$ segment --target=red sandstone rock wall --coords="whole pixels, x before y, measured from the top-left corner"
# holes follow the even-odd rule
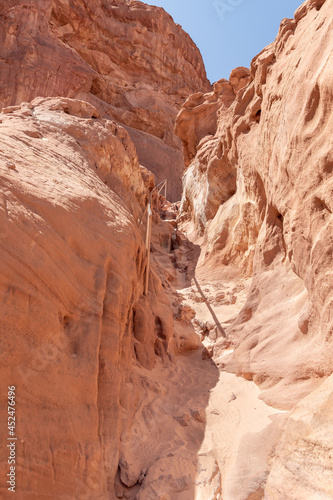
[[[155,173],[158,181],[169,178],[169,197],[173,202],[181,197],[181,176],[184,168],[180,142],[173,131],[175,117],[181,105],[188,95],[199,90],[207,91],[210,87],[200,53],[191,39],[172,19],[163,9],[146,5],[136,1],[115,0],[111,2],[103,0],[84,1],[34,0],[27,2],[16,0],[1,0],[0,5],[0,72],[1,76],[0,107],[19,104],[39,96],[61,96],[75,98],[90,102],[105,116],[111,117],[126,126],[137,148],[140,162]]]
[[[3,103],[19,103],[0,114],[0,198],[1,352],[0,374],[5,386],[15,384],[18,388],[18,464],[21,498],[28,499],[58,498],[103,499],[124,493],[122,485],[140,485],[147,471],[146,462],[161,457],[148,446],[139,461],[138,429],[144,429],[150,439],[150,423],[156,437],[165,430],[149,404],[159,394],[163,405],[163,387],[150,383],[142,367],[150,371],[159,357],[166,365],[173,361],[173,352],[198,346],[168,284],[175,279],[176,272],[158,240],[168,240],[170,230],[152,235],[153,261],[149,297],[142,297],[145,260],[142,228],[137,227],[148,195],[141,175],[151,184],[150,174],[141,170],[135,148],[123,126],[103,118],[110,114],[126,124],[142,155],[149,151],[155,163],[161,150],[169,162],[171,149],[177,151],[176,139],[170,133],[173,113],[186,93],[207,84],[200,68],[192,73],[196,50],[189,41],[186,57],[190,77],[179,90],[177,45],[185,35],[172,24],[171,48],[156,50],[163,63],[153,59],[156,72],[151,72],[146,54],[156,41],[154,36],[169,29],[170,18],[162,12],[133,1],[91,4],[59,2],[18,3],[13,1],[1,6],[4,40],[2,47]],[[183,141],[186,165],[181,218],[185,228],[196,232],[204,246],[197,275],[254,276],[246,305],[227,332],[235,353],[224,357],[225,369],[254,380],[260,385],[265,401],[281,409],[292,409],[276,452],[265,493],[268,499],[326,497],[332,493],[330,442],[332,414],[331,377],[322,383],[332,372],[332,157],[331,148],[333,87],[331,65],[332,29],[332,0],[310,0],[297,10],[294,20],[283,20],[277,40],[254,59],[250,69],[236,68],[228,80],[217,82],[208,94],[197,92],[187,100],[178,117],[176,130]],[[157,488],[152,497],[157,498],[164,480],[177,494],[191,491],[192,457],[170,454],[163,458],[162,469],[150,467],[150,477],[137,497],[147,498],[151,484]],[[66,98],[36,99],[30,104],[20,102],[35,97],[35,87],[42,96],[55,93],[81,98],[94,104]],[[147,407],[140,408],[144,417],[137,427],[135,412],[151,388]],[[124,52],[102,51],[100,47],[112,47],[111,32]],[[172,464],[179,468],[181,481],[171,474],[161,475]],[[167,408],[168,426],[173,429],[172,408]],[[5,458],[0,458],[2,478],[7,474]],[[6,422],[6,411],[1,412],[0,421]]]
[[[17,387],[17,486],[19,499],[72,498],[115,498],[115,480],[121,453],[121,436],[136,411],[136,402],[142,395],[141,381],[132,369],[136,366],[152,369],[158,356],[167,361],[177,349],[173,336],[173,313],[152,263],[149,298],[142,297],[146,259],[143,224],[140,228],[137,219],[142,216],[147,195],[135,149],[126,130],[114,122],[100,118],[97,109],[85,102],[64,98],[38,98],[31,103],[4,109],[0,117],[0,255],[0,296],[1,330],[0,372],[2,397],[8,385]],[[7,460],[2,446],[0,465],[1,477],[7,477]],[[7,407],[1,404],[2,423],[7,419]],[[6,442],[7,430],[4,424],[1,428],[1,441]],[[1,496],[7,493],[6,485],[1,481]],[[147,317],[139,317],[142,309]]]
[[[199,271],[206,280],[209,275],[227,279],[237,276],[253,276],[251,289],[244,307],[227,332],[235,347],[233,354],[223,357],[224,369],[253,380],[259,385],[265,402],[282,410],[292,410],[278,444],[265,490],[265,498],[270,500],[314,498],[331,498],[333,493],[332,474],[332,434],[333,284],[332,266],[333,158],[332,148],[333,118],[332,112],[333,98],[332,48],[333,42],[332,0],[307,0],[295,13],[294,19],[283,19],[276,40],[253,59],[250,71],[238,67],[231,75],[230,81],[223,80],[214,85],[214,92],[190,96],[177,117],[176,130],[183,141],[185,162],[189,165],[184,177],[184,188],[180,219],[190,235],[203,244]]]
[[[240,274],[253,277],[252,288],[243,311],[229,330],[237,346],[234,354],[226,365],[229,369],[252,378],[266,388],[265,399],[284,408],[291,408],[297,399],[305,394],[332,372],[332,303],[332,195],[333,189],[331,136],[333,131],[332,108],[333,99],[332,60],[332,0],[306,2],[295,12],[295,19],[283,20],[276,40],[253,59],[250,71],[238,67],[231,75],[230,82],[223,80],[215,84],[213,93],[190,96],[177,117],[176,129],[184,144],[185,158],[189,166],[184,176],[184,188],[181,219],[189,231],[194,230],[205,241],[200,263],[206,276],[211,272],[227,278]]]

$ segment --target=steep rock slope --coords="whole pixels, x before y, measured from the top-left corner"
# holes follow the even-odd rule
[[[295,19],[283,20],[275,42],[263,50],[252,62],[250,72],[240,67],[232,73],[230,81],[221,81],[215,84],[213,93],[190,96],[177,118],[176,129],[184,141],[185,158],[192,161],[185,174],[181,218],[203,238],[204,244],[201,261],[205,274],[217,269],[225,276],[242,275],[254,277],[247,303],[230,330],[238,345],[228,367],[238,373],[245,373],[268,386],[280,382],[279,386],[298,383],[300,394],[306,393],[315,381],[332,373],[332,249],[332,153],[330,137],[333,127],[331,108],[333,100],[331,63],[332,59],[332,0],[316,2],[311,0],[302,5],[295,13]],[[284,392],[286,400],[280,402],[283,407],[293,405],[295,394],[293,389],[289,394]],[[276,399],[282,398],[276,390]]]
[[[332,59],[332,0],[307,0],[295,13],[294,19],[283,19],[276,40],[252,60],[250,71],[239,67],[231,73],[230,81],[222,80],[216,83],[212,93],[193,95],[187,100],[177,118],[176,131],[183,141],[185,162],[189,165],[184,177],[184,190],[179,220],[193,240],[202,243],[202,252],[197,271],[198,276],[231,280],[237,277],[252,277],[252,284],[245,305],[235,320],[226,326],[226,333],[234,351],[218,358],[223,343],[216,342],[215,352],[221,368],[256,382],[263,391],[261,397],[269,404],[282,410],[291,410],[299,403],[289,417],[277,449],[265,492],[266,499],[320,498],[325,499],[333,497],[332,481],[331,379],[333,351],[332,332],[333,284],[332,267],[333,239],[332,198],[333,188],[332,165],[333,100]]]
[[[4,382],[2,397],[5,402],[5,385],[17,387],[17,477],[18,493],[22,499],[66,498],[115,498],[115,481],[121,454],[121,437],[135,413],[142,394],[142,377],[136,376],[133,368],[152,369],[157,359],[168,363],[173,354],[185,346],[173,339],[173,313],[153,265],[150,277],[150,293],[142,298],[146,259],[143,228],[137,223],[143,212],[147,195],[135,149],[125,129],[112,121],[101,119],[96,108],[85,102],[64,98],[37,98],[30,104],[6,108],[0,116],[1,224],[0,240],[1,312],[1,378]],[[7,461],[2,448],[0,466],[3,478],[7,473]],[[1,404],[1,419],[6,420],[7,407]],[[7,429],[2,425],[1,438],[6,441]],[[140,319],[139,313],[143,306],[147,316]],[[2,494],[6,497],[6,486],[2,483]]]
[[[140,168],[134,145],[123,127],[100,117],[112,114],[122,121],[128,110],[117,99],[124,89],[114,89],[107,75],[104,89],[88,78],[96,61],[105,61],[97,52],[80,55],[78,33],[85,30],[85,19],[73,26],[64,14],[81,17],[80,2],[66,2],[37,4],[6,3],[6,35],[14,35],[7,76],[22,94],[31,92],[25,85],[36,72],[38,57],[34,44],[52,52],[54,60],[66,51],[82,69],[65,72],[50,70],[39,87],[62,88],[62,78],[80,81],[74,95],[96,104],[66,98],[42,99],[5,109],[0,116],[1,224],[1,376],[6,385],[18,386],[17,415],[19,494],[21,499],[60,498],[100,499],[113,498],[190,500],[208,497],[237,499],[328,498],[332,496],[331,384],[331,355],[332,158],[328,138],[332,131],[331,20],[332,0],[308,1],[297,11],[294,20],[283,20],[277,40],[254,60],[250,69],[236,68],[228,81],[217,82],[208,94],[196,93],[187,100],[177,120],[177,131],[184,143],[186,170],[180,222],[204,246],[196,273],[195,268],[199,247],[185,245],[175,221],[163,223],[155,216],[151,247],[152,261],[148,296],[142,295],[146,261],[141,220],[152,181],[150,173]],[[132,19],[151,11],[137,1],[100,3],[106,10]],[[174,361],[174,353],[199,347],[190,323],[191,318],[208,348]],[[136,109],[130,118],[132,138],[138,137],[147,115]],[[48,38],[19,31],[26,14],[32,26],[44,26]],[[152,113],[148,139],[151,145],[156,132]],[[98,92],[114,92],[109,104]],[[257,400],[260,392],[253,379],[264,392],[261,397],[275,409]],[[6,458],[1,456],[1,475],[6,476]],[[247,278],[254,276],[247,299]],[[158,148],[170,146],[157,137]],[[58,54],[53,43],[61,38]],[[126,62],[137,71],[133,58]],[[22,44],[17,51],[18,30]],[[140,91],[135,98],[147,99]],[[284,434],[279,435],[286,416]],[[5,408],[0,416],[5,421]]]
[[[174,120],[181,104],[188,95],[199,90],[206,91],[210,88],[200,53],[190,38],[163,9],[149,6],[137,1],[113,0],[94,0],[88,3],[81,0],[68,1],[52,0],[1,0],[0,5],[0,25],[1,29],[0,70],[1,76],[0,107],[19,104],[39,96],[61,96],[75,98],[90,102],[104,114],[110,116],[126,126],[137,148],[140,162],[155,174],[158,181],[169,178],[169,198],[174,201],[181,197],[181,175],[184,169],[180,142],[173,132]]]
[[[281,498],[288,500],[295,499],[329,499],[333,497],[333,461],[332,457],[333,445],[332,433],[333,409],[333,379],[331,375],[322,385],[299,403],[288,418],[284,433],[277,447],[272,469],[268,479],[265,491],[267,500],[277,500]]]

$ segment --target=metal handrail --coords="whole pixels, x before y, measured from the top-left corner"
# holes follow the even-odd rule
[[[166,200],[167,188],[167,179],[166,179],[160,183],[150,192],[149,201],[146,206],[142,216],[140,220],[139,221],[139,227],[140,227],[143,220],[147,211],[148,206],[151,205],[152,195],[155,190],[158,189],[158,194],[160,194],[164,186],[165,190],[165,194],[164,196]],[[157,212],[158,210],[158,205],[157,207]],[[160,188],[158,187],[161,186]],[[158,201],[158,196],[157,199]]]
[[[149,200],[141,220],[140,223],[141,224],[147,209],[148,211],[147,218],[146,241],[147,260],[146,273],[145,281],[144,294],[147,295],[149,286],[150,259],[150,244],[151,238],[152,216],[153,215],[152,208],[152,197],[153,193],[157,190],[156,212],[158,212],[158,206],[159,196],[164,186],[165,189],[165,199],[167,192],[167,179],[158,184],[150,193]]]

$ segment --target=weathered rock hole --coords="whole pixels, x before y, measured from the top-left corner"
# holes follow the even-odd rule
[[[161,319],[159,317],[155,317],[155,332],[158,338],[164,340],[166,339],[166,337],[163,331],[163,327]]]
[[[260,122],[261,116],[261,110],[262,109],[258,110],[255,116],[255,120],[258,124]]]
[[[333,161],[328,162],[326,165],[325,165],[323,169],[324,173],[331,174],[333,170]]]
[[[307,335],[308,334],[309,326],[309,320],[307,318],[299,321],[299,328],[303,335]]]
[[[325,202],[319,198],[317,197],[315,197],[313,203],[313,210],[316,212],[327,212],[332,213],[332,212]]]
[[[320,103],[320,90],[318,84],[316,84],[312,91],[306,106],[305,115],[305,123],[306,123],[312,120],[316,114],[318,108]]]
[[[256,338],[252,340],[248,347],[248,349],[249,351],[253,349],[258,346],[259,340]]]
[[[296,70],[298,68],[302,59],[301,57],[296,64],[295,67]]]
[[[327,0],[317,0],[315,7],[317,11],[319,11],[325,2]]]
[[[267,226],[267,230],[271,237],[272,244],[263,251],[263,261],[265,262],[266,266],[270,266],[275,259],[280,253],[284,251],[285,257],[287,256],[286,247],[283,234],[284,230],[284,221],[283,216],[273,205],[269,205],[267,209],[266,222]]]
[[[61,14],[55,12],[54,9],[52,9],[51,14],[51,20],[59,27],[65,26],[65,25],[69,24],[69,20],[61,13]]]
[[[67,331],[69,329],[70,321],[70,320],[69,316],[65,315],[62,320],[64,330]]]
[[[95,77],[92,81],[92,84],[90,88],[89,93],[93,94],[94,95],[98,95],[102,90],[98,79],[96,78]]]

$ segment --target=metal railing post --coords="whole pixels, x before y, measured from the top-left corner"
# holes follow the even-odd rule
[[[151,235],[152,217],[152,213],[151,208],[149,202],[148,209],[147,220],[146,241],[147,259],[146,274],[145,281],[144,294],[147,295],[149,286],[149,282],[150,262],[150,249]]]
[[[152,214],[153,196],[154,190],[156,193],[156,212],[158,215],[159,207],[159,196],[164,186],[165,192],[165,199],[167,193],[166,188],[167,190],[167,182],[168,181],[164,180],[153,189],[150,194],[148,203],[147,207],[147,220],[146,239],[145,243],[147,254],[147,261],[145,281],[144,290],[144,295],[147,295],[149,287],[150,258],[150,250],[151,236],[152,220],[153,212]],[[143,219],[144,215],[143,214],[139,226]]]

